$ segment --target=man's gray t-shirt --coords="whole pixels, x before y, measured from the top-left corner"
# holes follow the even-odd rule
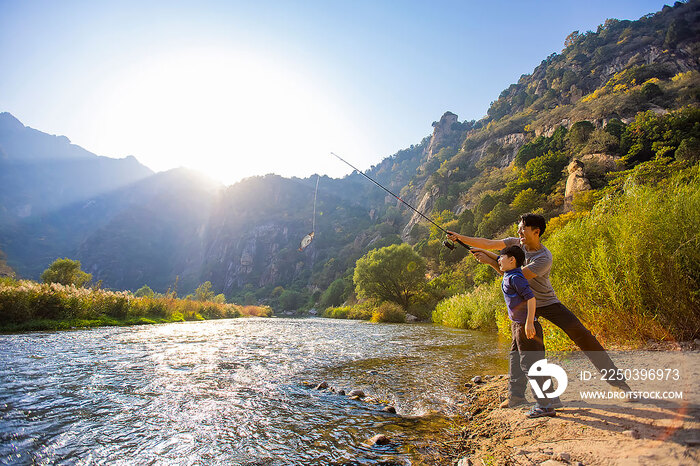
[[[553,260],[552,254],[544,245],[538,250],[534,251],[530,251],[525,247],[520,245],[519,238],[510,237],[503,240],[507,248],[514,245],[521,246],[525,253],[525,261],[524,266],[537,275],[537,276],[528,280],[530,286],[536,299],[536,306],[540,307],[552,304],[560,303],[554,291],[549,278]]]

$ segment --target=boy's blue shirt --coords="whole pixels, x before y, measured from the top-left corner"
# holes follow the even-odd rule
[[[527,280],[523,274],[520,267],[504,272],[502,284],[502,289],[508,310],[509,318],[514,322],[524,324],[527,320],[527,306],[526,302],[534,296]]]

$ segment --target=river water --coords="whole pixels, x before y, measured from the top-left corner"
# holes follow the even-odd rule
[[[410,464],[418,458],[411,442],[447,426],[463,396],[460,387],[474,375],[507,373],[506,350],[493,334],[451,329],[427,324],[404,325],[323,319],[239,319],[116,328],[0,335],[0,464],[261,464]],[[386,404],[371,404],[311,387],[323,380],[336,389],[359,389]],[[362,443],[379,432],[391,438],[392,446],[371,449]],[[397,415],[380,412],[387,404],[397,407]]]

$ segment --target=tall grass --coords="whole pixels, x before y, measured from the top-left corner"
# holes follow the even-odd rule
[[[245,315],[270,316],[271,312],[270,308],[254,306],[242,306],[204,301],[183,300],[170,297],[136,297],[129,291],[117,291],[95,290],[57,284],[41,284],[27,280],[17,281],[4,278],[0,283],[0,328],[8,330],[53,329],[68,328],[74,326],[91,326],[167,322],[241,317]]]
[[[583,321],[589,329],[606,343],[637,344],[649,339],[662,340],[666,339],[685,340],[700,337],[700,164],[657,184],[639,184],[630,176],[622,191],[601,200],[590,214],[573,220],[554,232],[544,242],[554,256],[551,279],[558,298]],[[440,302],[433,313],[434,322],[458,328],[490,328],[491,320],[501,335],[510,336],[510,326],[500,290],[500,277],[490,285],[483,285],[466,294],[458,295]],[[542,319],[547,349],[571,349],[574,345],[560,329]]]
[[[433,322],[452,327],[485,330],[497,330],[497,315],[500,311],[505,312],[505,305],[501,287],[501,281],[500,277],[491,283],[479,285],[470,292],[453,296],[438,303],[432,315]]]
[[[696,167],[655,186],[637,184],[628,179],[622,194],[607,198],[598,203],[589,216],[573,221],[551,235],[546,244],[555,257],[552,281],[559,298],[603,337],[616,342],[639,342],[649,339],[692,339],[700,335],[700,170]]]

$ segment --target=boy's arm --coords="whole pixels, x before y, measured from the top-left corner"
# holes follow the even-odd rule
[[[472,248],[471,251],[472,253],[479,262],[490,266],[500,274],[503,275],[498,264],[498,256],[496,253],[479,248]]]
[[[526,279],[522,276],[515,276],[512,282],[518,294],[526,301],[527,307],[527,315],[525,327],[525,333],[527,338],[530,339],[534,338],[536,334],[534,322],[536,311],[536,299]]]
[[[525,332],[528,339],[533,339],[536,335],[536,331],[534,325],[534,321],[536,309],[536,298],[532,297],[527,302],[527,306],[528,310],[526,323],[525,326]]]

